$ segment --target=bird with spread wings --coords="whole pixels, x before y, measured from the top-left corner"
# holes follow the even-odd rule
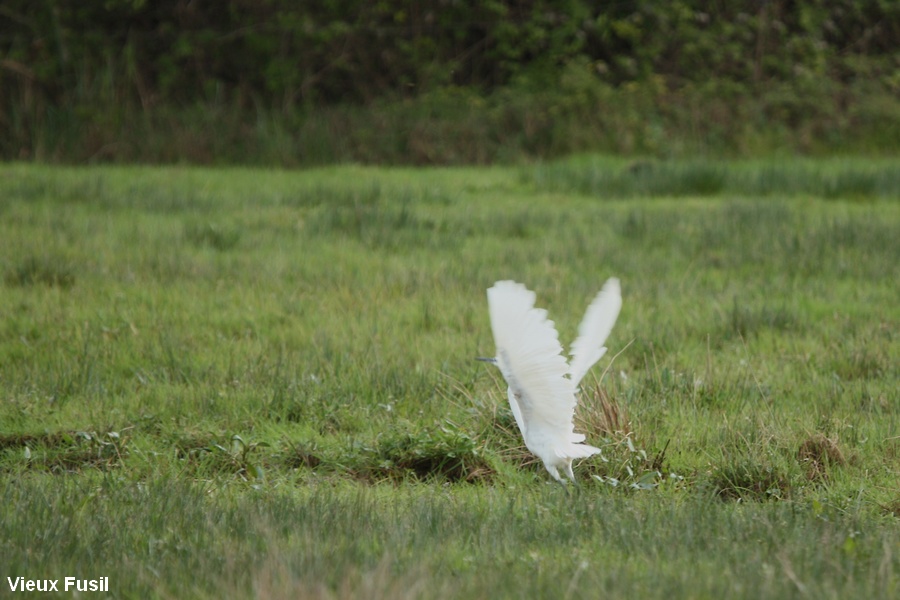
[[[491,324],[497,352],[495,358],[483,359],[498,366],[507,383],[509,404],[528,450],[538,457],[555,480],[565,483],[559,472],[561,468],[573,482],[572,461],[599,453],[600,449],[583,443],[586,435],[574,432],[574,416],[578,386],[586,373],[606,352],[605,342],[617,318],[622,304],[619,279],[610,278],[589,306],[579,328],[578,335],[571,347],[571,363],[566,362],[553,321],[547,320],[547,312],[534,306],[535,294],[523,285],[512,281],[498,281],[487,292]]]

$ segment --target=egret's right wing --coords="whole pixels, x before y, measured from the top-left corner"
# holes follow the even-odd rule
[[[567,375],[569,370],[553,322],[546,319],[546,311],[534,307],[534,294],[520,284],[510,281],[500,281],[488,290],[488,301],[499,367],[518,403],[521,414],[520,428],[531,437],[538,435],[559,439],[561,443],[572,441],[575,402],[574,387]]]
[[[607,349],[604,344],[614,325],[622,305],[620,286],[618,278],[610,278],[605,284],[589,306],[579,327],[578,336],[571,346],[571,362],[570,377],[576,388],[586,373],[605,353]]]

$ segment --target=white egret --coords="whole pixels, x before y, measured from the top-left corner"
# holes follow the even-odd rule
[[[553,322],[547,319],[547,311],[534,307],[535,294],[523,285],[512,281],[498,281],[487,292],[491,324],[497,352],[496,357],[480,359],[497,365],[508,385],[509,404],[528,450],[541,459],[546,469],[554,479],[564,484],[559,468],[573,481],[572,460],[599,453],[600,449],[583,443],[586,436],[574,431],[574,413],[577,402],[575,393],[583,376],[606,352],[605,342],[618,316],[622,304],[619,280],[611,277],[590,304],[580,325],[577,338],[571,346],[571,364],[567,364]]]

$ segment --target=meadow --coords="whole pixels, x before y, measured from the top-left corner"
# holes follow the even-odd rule
[[[900,593],[900,164],[896,159],[841,158],[726,161],[629,160],[580,155],[569,159],[517,167],[407,169],[342,166],[296,170],[0,165],[0,596],[12,595],[7,579],[109,578],[110,597],[125,598],[674,598],[893,598]],[[610,275],[621,278],[624,304],[606,355],[587,377],[577,418],[579,430],[604,452],[575,466],[581,486],[570,490],[554,483],[521,445],[497,370],[473,358],[494,353],[484,291],[498,279],[516,279],[534,290],[569,346],[587,303]]]

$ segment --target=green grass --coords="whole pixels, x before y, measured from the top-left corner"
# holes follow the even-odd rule
[[[635,160],[613,159],[589,155],[540,165],[522,171],[522,179],[546,190],[572,192],[600,197],[699,197],[720,195],[762,197],[805,196],[827,199],[900,199],[900,166],[892,159],[857,159],[835,158],[828,159],[776,161],[771,159],[730,163],[709,160],[675,161],[639,159]]]
[[[898,344],[900,260],[900,164],[888,159],[638,163],[585,157],[528,168],[384,169],[349,166],[300,171],[0,166],[0,579],[0,596],[9,592],[5,578],[108,577],[116,597],[407,597],[690,598],[895,597],[900,589],[900,381]],[[625,304],[604,359],[588,377],[578,425],[604,453],[576,466],[582,488],[567,494],[521,446],[498,373],[473,358],[494,352],[484,292],[496,279],[514,278],[534,289],[568,344],[590,298],[609,275],[621,277]]]

